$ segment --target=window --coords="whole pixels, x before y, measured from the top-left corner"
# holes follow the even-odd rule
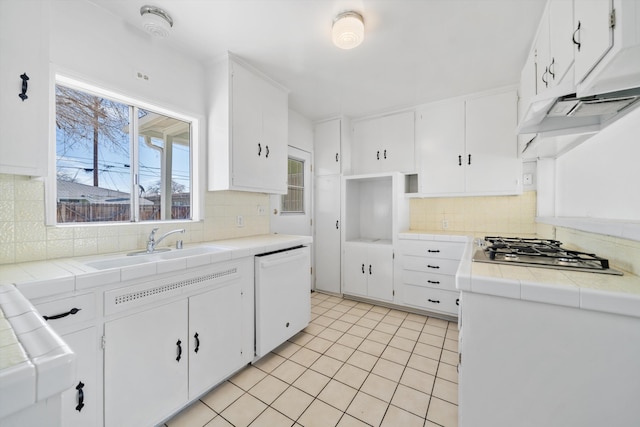
[[[58,83],[56,89],[56,223],[153,221],[162,220],[187,220],[192,218],[192,121],[156,111],[136,104]]]
[[[304,162],[300,160],[289,158],[288,161],[288,191],[286,195],[282,196],[281,201],[281,213],[305,213],[304,198]]]

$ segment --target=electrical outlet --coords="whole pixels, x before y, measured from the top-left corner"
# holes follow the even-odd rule
[[[266,215],[266,208],[262,205],[258,205],[257,208],[257,214],[261,216]]]
[[[236,218],[236,223],[237,227],[243,227],[244,225],[244,220],[243,216],[239,215]]]
[[[134,74],[135,78],[139,80],[148,81],[150,80],[149,76],[145,73],[140,71],[135,71]]]
[[[448,221],[447,219],[443,219],[442,222],[442,227],[444,230],[448,229]]]
[[[525,173],[523,176],[523,184],[526,185],[533,185],[533,174],[529,173]]]

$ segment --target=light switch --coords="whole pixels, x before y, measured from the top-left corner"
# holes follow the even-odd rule
[[[523,175],[523,184],[526,185],[533,185],[533,174],[529,173],[527,173]]]

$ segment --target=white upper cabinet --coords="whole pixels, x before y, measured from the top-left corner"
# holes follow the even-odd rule
[[[515,91],[510,91],[492,95],[473,98],[466,101],[466,174],[466,191],[475,194],[517,194],[522,192],[521,178],[522,162],[517,157],[517,141],[515,130],[517,123],[517,99]]]
[[[208,187],[210,191],[219,190],[230,190],[249,191],[278,194],[286,194],[287,190],[288,103],[288,92],[277,84],[232,56],[214,64],[210,67],[211,89],[211,99],[209,107],[209,154]]]
[[[587,2],[575,1],[575,31],[573,37],[575,45],[575,79],[576,83],[580,83],[613,45],[613,33],[611,25],[611,16],[612,0],[591,0]]]
[[[521,161],[517,156],[517,141],[515,132],[517,107],[515,90],[499,93],[426,105],[419,109],[416,125],[416,135],[417,149],[421,163],[419,171],[420,183],[420,194],[425,195],[484,195],[519,194],[522,190],[520,177],[521,171]]]
[[[425,195],[464,195],[519,194],[522,190],[520,176],[523,162],[517,157],[517,141],[515,132],[517,107],[515,90],[499,93],[426,105],[419,110],[416,125],[416,141],[421,162],[419,174],[420,180],[420,194]]]
[[[415,154],[414,133],[415,123],[413,111],[409,111],[376,118],[359,121],[353,124],[353,142],[352,165],[354,174],[361,174],[395,172],[413,172],[415,168]]]
[[[0,112],[0,173],[39,176],[47,176],[48,154],[48,123],[50,87],[49,68],[49,47],[48,32],[50,11],[48,2],[27,2],[20,0],[1,0],[0,6]],[[20,98],[23,91],[23,75],[27,77],[25,99]]]
[[[314,139],[314,155],[315,163],[314,171],[316,176],[339,174],[341,173],[341,164],[342,160],[341,145],[341,118],[319,123],[315,126]]]
[[[435,104],[430,104],[420,109],[417,114],[416,129],[416,138],[418,157],[421,162],[419,175],[420,183],[419,192],[427,194],[442,194],[463,192],[465,187],[465,178],[462,158],[465,152],[465,104],[463,100],[453,100]]]
[[[574,1],[574,29],[573,38],[575,42],[575,79],[578,97],[640,87],[640,5],[637,0],[591,0],[589,1]]]

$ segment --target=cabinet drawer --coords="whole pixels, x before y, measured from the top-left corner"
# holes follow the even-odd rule
[[[407,270],[418,271],[440,274],[455,275],[458,269],[459,261],[457,260],[430,258],[408,255],[404,255],[401,260],[403,269]]]
[[[409,285],[403,285],[403,298],[406,305],[437,311],[453,315],[458,317],[459,292],[449,291]]]
[[[59,333],[67,327],[71,326],[94,319],[96,315],[95,293],[88,293],[67,298],[35,304],[37,310],[54,330]]]
[[[429,273],[407,270],[403,270],[401,276],[402,283],[417,286],[456,291],[455,282],[455,276],[451,275],[445,275]]]
[[[464,249],[464,244],[457,242],[430,241],[400,240],[400,253],[406,255],[423,256],[432,258],[461,260]]]

